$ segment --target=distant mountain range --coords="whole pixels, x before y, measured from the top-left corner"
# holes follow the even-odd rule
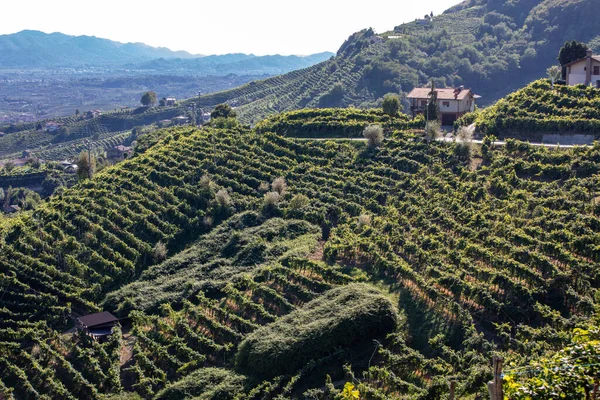
[[[176,71],[203,75],[250,74],[278,74],[310,66],[330,58],[334,53],[322,53],[304,57],[294,56],[259,56],[243,54],[231,54],[208,56],[194,55],[184,51],[173,51],[169,49],[149,46],[142,43],[123,43],[91,36],[74,36],[57,33],[48,34],[38,31],[26,30],[14,34],[0,35],[0,68],[47,68],[82,67],[113,67],[126,66],[137,69],[169,73]]]
[[[259,56],[238,53],[234,54],[216,55],[190,59],[178,58],[172,59],[162,58],[131,66],[138,69],[151,71],[157,73],[169,71],[171,73],[187,73],[192,72],[204,75],[225,75],[229,74],[246,75],[261,74],[276,75],[308,67],[327,60],[332,57],[335,53],[324,52],[307,56],[285,56],[277,55]]]

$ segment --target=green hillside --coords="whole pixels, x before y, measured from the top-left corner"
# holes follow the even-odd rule
[[[600,90],[590,87],[557,85],[553,88],[548,80],[538,80],[500,100],[492,106],[462,118],[457,125],[467,125],[475,122],[478,131],[484,134],[493,134],[499,137],[519,137],[540,142],[542,134],[582,134],[600,136]]]
[[[395,27],[393,31],[382,33],[383,43],[378,43],[372,30],[363,30],[352,35],[340,48],[334,58],[306,69],[252,83],[227,91],[204,96],[200,100],[202,106],[211,107],[219,103],[227,102],[236,107],[244,122],[256,123],[269,114],[303,108],[350,106],[371,106],[387,93],[409,92],[413,87],[424,85],[434,78],[438,87],[466,85],[482,96],[481,104],[490,104],[505,95],[544,75],[547,67],[555,64],[559,50],[566,40],[580,40],[599,50],[600,35],[597,29],[596,4],[594,0],[518,0],[507,2],[487,0],[468,0],[431,19],[412,22]]]
[[[0,159],[18,158],[24,150],[28,150],[33,155],[45,160],[61,160],[75,157],[91,144],[95,151],[103,151],[109,148],[135,140],[135,135],[130,134],[132,129],[146,125],[154,124],[165,119],[171,119],[180,115],[194,117],[193,113],[185,106],[179,105],[170,107],[159,107],[128,109],[105,113],[92,119],[87,119],[82,116],[69,116],[10,126],[0,126],[5,135],[0,136]],[[46,132],[45,124],[52,121],[60,124],[64,127],[54,132]]]
[[[482,149],[481,165],[465,158],[460,144],[426,141],[408,132],[391,131],[381,148],[367,148],[365,142],[302,140],[262,131],[179,128],[166,131],[155,146],[42,203],[36,210],[0,222],[0,391],[7,398],[101,399],[102,395],[133,391],[144,398],[291,398],[332,398],[350,381],[365,399],[436,399],[448,394],[448,380],[456,380],[458,394],[464,398],[486,395],[492,354],[503,354],[509,364],[522,365],[570,344],[572,327],[587,323],[598,304],[600,227],[598,195],[600,147],[563,150],[536,148],[512,140],[506,148]],[[108,309],[123,319],[123,336],[119,330],[106,343],[97,343],[80,334],[62,333],[74,325],[74,316]],[[353,118],[338,118],[340,132],[360,121],[375,122],[381,116],[356,110]],[[333,111],[313,112],[312,119],[335,120]]]

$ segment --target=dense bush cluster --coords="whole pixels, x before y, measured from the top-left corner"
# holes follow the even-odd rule
[[[248,335],[240,345],[236,357],[236,364],[239,369],[252,376],[272,378],[277,375],[292,374],[312,360],[316,360],[331,354],[333,349],[347,347],[379,337],[394,330],[398,317],[390,300],[368,285],[357,283],[343,286],[330,290],[320,297],[306,304],[300,309],[294,311],[274,323],[261,328]]]

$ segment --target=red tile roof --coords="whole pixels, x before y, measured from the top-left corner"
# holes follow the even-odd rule
[[[436,91],[438,95],[438,100],[464,100],[467,96],[471,95],[475,96],[470,89],[462,89],[456,97],[454,92],[458,90],[454,88],[437,88]],[[426,99],[429,97],[429,93],[431,92],[431,88],[414,88],[407,96],[407,98]]]

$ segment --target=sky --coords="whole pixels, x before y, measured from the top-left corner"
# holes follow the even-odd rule
[[[377,32],[383,32],[432,12],[439,14],[461,0],[387,0],[379,1],[305,0],[292,2],[285,0],[231,0],[227,1],[185,0],[102,0],[94,2],[75,0],[1,0],[2,18],[0,34],[10,34],[26,29],[43,31],[47,33],[58,32],[73,35],[89,35],[124,42],[141,42],[153,46],[187,51],[194,54],[252,53],[257,55],[274,54],[291,54],[304,55],[327,51],[335,52],[347,37],[359,30],[371,27]]]

